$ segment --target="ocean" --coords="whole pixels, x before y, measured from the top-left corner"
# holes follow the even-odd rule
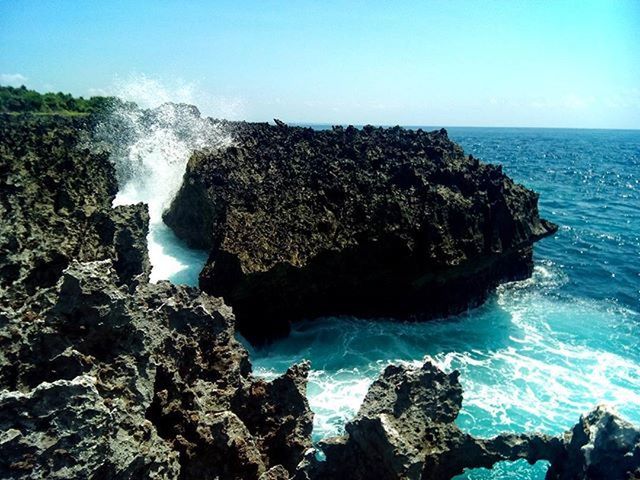
[[[462,145],[466,152],[486,162],[501,164],[510,177],[540,193],[540,215],[560,225],[558,233],[535,244],[535,272],[530,279],[501,286],[484,305],[455,317],[424,323],[408,323],[347,318],[328,318],[296,324],[290,336],[260,349],[249,348],[255,374],[269,379],[284,372],[291,364],[308,358],[312,364],[307,396],[315,414],[313,440],[341,433],[345,422],[355,414],[370,384],[389,363],[421,364],[427,356],[447,371],[459,369],[464,390],[463,409],[457,421],[461,428],[477,436],[489,437],[502,432],[539,431],[557,435],[573,426],[581,415],[601,403],[611,404],[626,418],[640,425],[640,131],[484,128],[449,128],[449,136]],[[152,228],[148,239],[155,280],[167,278],[177,283],[197,284],[197,275],[208,254],[187,249],[161,221],[160,213],[179,184],[191,150],[201,144],[183,141],[171,123],[154,128],[152,137],[142,131],[126,158],[115,159],[132,172],[114,203],[150,202]],[[543,479],[547,466],[541,462],[533,466],[521,461],[498,464],[493,470],[470,470],[459,479]],[[189,128],[198,136],[198,122]]]
[[[612,404],[621,415],[640,425],[640,131],[485,128],[449,128],[449,136],[463,146],[465,152],[487,162],[501,164],[508,176],[540,193],[540,215],[561,225],[558,233],[535,244],[535,270],[531,279],[504,285],[482,306],[455,317],[424,323],[407,323],[330,318],[297,324],[289,337],[251,352],[255,373],[270,378],[285,371],[293,363],[308,358],[313,365],[307,394],[315,415],[314,440],[341,433],[345,422],[355,414],[369,386],[386,364],[404,362],[418,365],[426,355],[447,371],[459,369],[464,392],[463,408],[457,422],[461,428],[475,435],[487,437],[506,431],[512,432],[539,431],[557,435],[573,426],[581,415],[600,403]],[[546,469],[544,462],[531,466],[524,461],[498,464],[493,470],[475,469],[458,478],[470,479],[543,479]]]

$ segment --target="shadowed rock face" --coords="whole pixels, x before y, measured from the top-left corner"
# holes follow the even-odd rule
[[[290,322],[305,317],[342,314],[423,318],[453,314],[481,303],[499,282],[527,277],[532,272],[532,242],[555,231],[556,227],[538,217],[537,194],[511,181],[498,167],[464,156],[462,149],[450,140],[444,130],[429,132],[367,127],[361,129],[336,127],[326,131],[262,124],[239,124],[235,126],[235,146],[221,150],[196,152],[189,162],[182,187],[163,220],[192,246],[211,249],[210,258],[200,277],[201,289],[222,297],[234,307],[240,331],[254,343],[287,333]]]
[[[374,471],[377,479],[420,479],[445,480],[463,472],[465,468],[492,467],[496,462],[524,458],[533,463],[540,459],[554,459],[562,449],[561,441],[553,437],[537,434],[503,434],[491,439],[478,439],[461,431],[454,422],[460,410],[462,401],[462,388],[458,380],[458,371],[447,375],[428,361],[420,369],[390,365],[371,386],[355,419],[346,425],[346,436],[327,439],[321,445],[326,455],[326,462],[315,464],[317,478],[356,479],[369,479]]]
[[[119,283],[133,285],[147,280],[150,268],[146,246],[146,236],[148,232],[148,213],[146,205],[142,204],[110,208],[117,191],[114,169],[106,154],[94,154],[81,144],[87,140],[91,126],[91,120],[86,118],[50,116],[16,116],[2,115],[0,119],[0,238],[0,308],[19,307],[40,289],[53,286],[72,259],[82,260],[113,259]]]

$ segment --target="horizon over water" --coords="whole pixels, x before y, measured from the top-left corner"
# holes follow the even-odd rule
[[[612,132],[640,132],[640,128],[616,128],[594,127],[557,127],[519,126],[511,126],[507,125],[497,126],[461,125],[420,125],[398,124],[371,124],[349,123],[327,123],[305,122],[284,122],[290,126],[308,127],[317,130],[325,130],[337,126],[346,127],[350,125],[359,128],[369,125],[376,127],[391,128],[398,126],[402,128],[413,130],[421,129],[425,131],[439,130],[443,128],[449,132],[454,131],[465,132],[469,133],[474,130],[526,130],[549,131],[589,131]]]
[[[449,137],[463,146],[465,152],[485,162],[501,164],[505,172],[518,182],[540,193],[540,215],[561,225],[558,233],[537,243],[534,250],[535,270],[531,279],[504,285],[482,306],[455,317],[423,323],[328,318],[294,324],[290,337],[258,349],[249,348],[255,374],[271,379],[305,358],[312,362],[307,394],[314,414],[314,440],[339,433],[356,412],[370,384],[388,364],[402,362],[419,365],[427,355],[446,371],[460,369],[464,394],[463,407],[457,422],[462,429],[478,436],[490,437],[503,431],[518,432],[536,430],[557,435],[574,425],[579,416],[602,402],[612,405],[626,418],[640,425],[640,190],[640,130],[592,130],[483,127],[448,127]],[[149,241],[155,281],[165,278],[178,283],[197,283],[197,273],[206,259],[206,252],[189,251],[159,219],[159,208],[164,208],[170,198],[156,195],[164,186],[153,179],[169,179],[174,192],[176,179],[181,179],[188,155],[184,152],[199,142],[180,143],[169,124],[160,134],[162,148],[146,148],[146,135],[141,135],[133,154],[124,159],[138,166],[116,202],[154,201]],[[541,461],[533,467],[521,461],[498,464],[493,470],[473,469],[458,478],[477,479],[543,479],[547,467]],[[154,249],[169,252],[169,257],[152,253]],[[156,170],[159,174],[136,179]],[[330,126],[309,125],[321,129]]]

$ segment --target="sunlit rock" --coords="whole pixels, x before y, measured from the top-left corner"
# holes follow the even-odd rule
[[[251,378],[247,351],[235,340],[233,313],[222,301],[193,288],[173,286],[167,282],[140,285],[134,292],[117,284],[117,274],[110,261],[71,263],[51,295],[57,298],[51,307],[41,312],[42,320],[22,325],[20,318],[6,318],[0,326],[0,339],[13,338],[14,345],[0,360],[1,387],[7,389],[0,397],[3,406],[0,421],[0,467],[8,472],[20,465],[29,470],[36,464],[63,472],[73,471],[125,478],[232,478],[257,478],[270,467],[283,464],[293,471],[310,443],[312,417],[305,395],[308,364],[293,367],[288,373],[270,383]],[[47,446],[58,444],[62,450],[76,441],[80,444],[66,456]],[[50,418],[48,413],[65,416],[51,424],[38,418]],[[94,452],[81,455],[78,449]],[[12,336],[19,328],[22,335]],[[43,394],[51,391],[51,399]]]
[[[547,480],[574,480],[591,479],[624,480],[640,478],[640,429],[621,418],[608,407],[601,405],[588,414],[582,416],[574,428],[564,435],[564,451],[551,466],[546,476]]]

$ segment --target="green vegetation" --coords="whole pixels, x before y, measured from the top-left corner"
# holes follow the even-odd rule
[[[102,112],[113,105],[118,100],[113,97],[102,97],[98,96],[87,99],[80,97],[76,98],[71,95],[60,92],[56,93],[49,93],[41,94],[33,90],[30,90],[23,86],[16,88],[8,86],[0,86],[0,113],[26,113],[49,114],[78,115]]]

